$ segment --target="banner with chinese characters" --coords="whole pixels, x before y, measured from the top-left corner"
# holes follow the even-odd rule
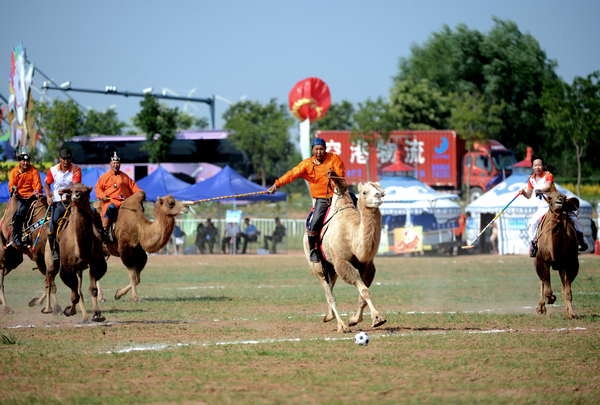
[[[397,254],[401,254],[415,252],[419,252],[423,250],[422,240],[423,241],[423,226],[412,226],[414,227],[402,228],[394,228],[394,245],[392,250]]]
[[[382,169],[394,163],[396,150],[400,152],[400,159],[402,163],[415,168],[413,175],[430,186],[444,186],[459,189],[461,182],[461,159],[464,154],[464,140],[460,139],[453,130],[432,130],[430,131],[392,131],[387,142],[380,141],[371,153],[370,165],[371,181],[377,181],[381,179]],[[317,131],[317,136],[322,137],[327,142],[327,152],[333,152],[341,156],[345,164],[347,177],[367,180],[366,168],[369,152],[363,145],[350,142],[350,131]],[[358,183],[354,180],[349,180],[351,184]]]

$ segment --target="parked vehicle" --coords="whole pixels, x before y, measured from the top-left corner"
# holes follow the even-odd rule
[[[370,166],[371,182],[381,179],[381,170],[394,162],[396,150],[400,151],[401,161],[414,168],[413,176],[437,190],[458,193],[465,191],[462,184],[469,184],[471,202],[512,173],[512,165],[518,163],[513,153],[496,140],[489,140],[483,143],[475,143],[470,154],[466,153],[465,142],[453,130],[409,131],[400,130],[392,132],[388,142],[379,144],[371,153],[362,146],[350,143],[350,131],[317,131],[317,135],[327,141],[327,151],[335,152],[343,158],[347,171],[347,177],[368,180],[366,166],[370,156]],[[469,177],[469,168],[474,161]]]

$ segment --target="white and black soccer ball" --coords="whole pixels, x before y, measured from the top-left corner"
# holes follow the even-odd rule
[[[355,342],[357,345],[361,345],[364,346],[368,345],[370,338],[369,340],[369,335],[363,331],[358,333],[355,336]]]

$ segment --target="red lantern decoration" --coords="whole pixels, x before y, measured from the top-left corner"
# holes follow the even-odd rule
[[[312,122],[319,120],[325,116],[330,106],[331,102],[330,92],[328,86],[323,81],[318,78],[308,78],[297,83],[289,94],[289,104],[291,112],[294,116],[302,121],[308,119]]]

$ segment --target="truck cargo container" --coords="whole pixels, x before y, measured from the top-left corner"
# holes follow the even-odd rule
[[[315,135],[326,140],[328,152],[334,152],[341,156],[345,164],[350,183],[367,180],[367,161],[370,166],[371,181],[378,181],[381,177],[381,170],[394,162],[396,150],[400,151],[401,161],[414,168],[413,176],[437,190],[461,194],[464,190],[463,185],[467,183],[468,169],[472,161],[474,161],[469,183],[471,202],[512,173],[512,165],[517,163],[513,153],[495,140],[474,144],[471,154],[467,156],[464,140],[451,130],[398,130],[391,133],[388,142],[381,141],[371,153],[362,145],[353,144],[350,140],[350,131],[317,131]]]

